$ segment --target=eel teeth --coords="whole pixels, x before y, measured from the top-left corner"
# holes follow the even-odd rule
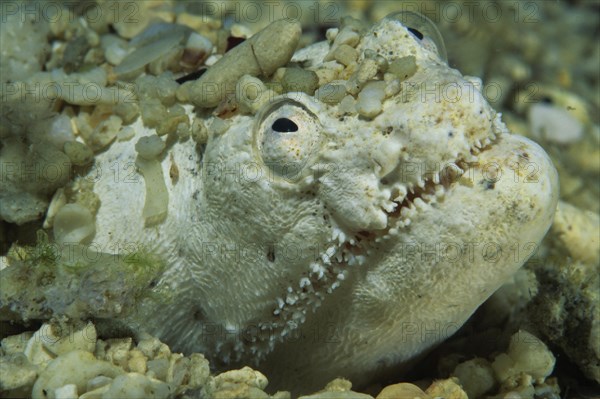
[[[414,203],[417,209],[422,210],[426,209],[428,205],[427,204],[423,199],[418,197],[414,199]]]

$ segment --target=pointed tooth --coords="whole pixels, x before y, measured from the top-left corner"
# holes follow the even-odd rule
[[[428,203],[431,201],[435,199],[435,195],[429,194],[423,194],[422,197],[425,202]]]
[[[421,210],[425,209],[427,208],[427,204],[420,198],[416,198],[414,202],[417,208]]]
[[[438,186],[435,191],[435,195],[438,199],[443,197],[445,194],[445,190],[443,186]]]

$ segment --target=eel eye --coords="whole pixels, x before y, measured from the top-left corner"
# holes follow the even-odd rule
[[[417,39],[426,47],[435,51],[443,61],[447,62],[447,55],[443,39],[441,34],[434,23],[426,16],[417,12],[411,11],[401,11],[387,15],[386,18],[396,20],[406,27],[411,34]]]
[[[288,118],[280,118],[276,120],[275,121],[272,126],[272,130],[275,132],[285,133],[298,131],[298,126],[295,122]]]
[[[285,99],[275,104],[268,109],[259,120],[255,134],[255,144],[264,164],[272,170],[276,175],[293,181],[299,176],[314,153],[318,145],[321,126],[317,117],[313,114],[300,103],[289,99]]]

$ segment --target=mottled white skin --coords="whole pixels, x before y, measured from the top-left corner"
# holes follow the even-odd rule
[[[130,168],[136,182],[124,181],[124,167],[135,160],[134,145],[138,138],[153,133],[136,122],[136,137],[128,142],[116,142],[96,160],[102,173],[94,188],[102,202],[97,218],[96,245],[106,251],[116,251],[126,243],[137,242],[163,257],[169,266],[155,289],[170,292],[170,299],[148,300],[126,322],[135,328],[148,330],[179,351],[203,351],[218,368],[253,362],[268,375],[273,386],[302,392],[317,389],[335,376],[344,376],[361,385],[385,371],[396,368],[452,334],[503,281],[522,265],[550,226],[557,200],[557,173],[542,148],[524,138],[509,134],[496,113],[457,71],[449,68],[396,21],[384,20],[363,36],[358,50],[374,49],[389,59],[415,54],[419,69],[399,94],[385,101],[382,113],[371,121],[351,115],[341,119],[336,106],[325,105],[303,94],[290,93],[287,99],[277,98],[258,115],[237,115],[229,119],[230,127],[219,136],[211,135],[202,154],[191,141],[171,143],[161,162],[170,196],[167,220],[147,229],[141,216],[145,193],[143,178]],[[279,115],[294,119],[302,134],[270,147],[269,157],[303,165],[299,178],[285,180],[264,163],[263,134]],[[456,161],[476,163],[458,181],[437,186],[439,170]],[[412,189],[426,182],[437,192],[403,211],[390,214]],[[317,65],[324,54],[320,45],[301,53],[307,64]],[[426,83],[444,97],[413,89]],[[174,162],[180,175],[176,183],[167,177]],[[501,174],[492,186],[486,181],[499,166]],[[436,256],[421,255],[437,245]],[[121,168],[121,178],[114,181],[114,168]],[[459,96],[451,94],[458,86],[465,91]],[[411,256],[406,250],[417,247],[419,251]],[[455,250],[450,256],[438,248]]]

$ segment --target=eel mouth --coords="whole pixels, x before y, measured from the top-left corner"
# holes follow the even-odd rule
[[[409,186],[405,195],[400,196],[398,192],[392,192],[389,201],[395,205],[392,210],[383,210],[388,218],[386,228],[374,230],[363,230],[350,235],[338,227],[334,227],[332,242],[337,242],[336,250],[329,249],[330,253],[322,256],[326,267],[311,267],[312,275],[316,271],[318,277],[334,277],[334,282],[325,290],[330,293],[338,287],[342,281],[348,277],[349,269],[356,265],[361,265],[365,263],[368,256],[377,251],[379,244],[392,239],[409,226],[416,215],[439,202],[442,201],[455,184],[459,184],[465,173],[473,165],[469,162],[477,161],[477,155],[491,148],[499,139],[500,135],[492,134],[482,142],[477,142],[473,144],[468,153],[452,162],[448,162],[441,170],[427,177],[422,177],[420,183]],[[385,177],[381,182],[389,188],[389,183],[384,183]]]
[[[323,251],[317,259],[308,266],[308,273],[301,278],[297,289],[290,289],[281,297],[277,299],[277,304],[273,312],[273,322],[271,326],[279,330],[280,336],[285,337],[305,322],[307,314],[316,310],[326,298],[326,295],[333,293],[349,276],[351,269],[364,264],[371,253],[376,250],[377,243],[396,234],[400,228],[410,224],[409,213],[416,210],[422,204],[431,203],[445,194],[452,184],[462,176],[462,169],[456,165],[456,172],[441,179],[435,184],[434,179],[426,180],[422,186],[415,187],[400,201],[393,201],[396,205],[392,211],[386,212],[388,219],[388,226],[383,230],[360,231],[350,236],[337,226],[333,226],[333,232],[329,247]]]
[[[385,229],[372,231],[371,235],[377,237],[397,233],[398,229],[408,226],[411,222],[411,218],[424,208],[438,201],[442,201],[444,197],[455,183],[457,183],[473,165],[477,160],[477,155],[491,148],[498,140],[498,136],[493,135],[486,139],[484,143],[476,142],[470,149],[468,155],[447,163],[438,172],[433,174],[429,177],[422,177],[420,183],[410,186],[406,194],[400,198],[392,196],[391,202],[395,204],[394,210],[390,211],[383,210],[388,218],[388,222]],[[386,179],[382,179],[384,183]]]
[[[445,196],[464,175],[469,166],[469,162],[481,152],[487,150],[497,139],[493,136],[483,144],[477,143],[461,158],[448,163],[446,167],[433,175],[421,179],[420,183],[409,187],[405,195],[400,196],[398,192],[392,192],[389,201],[395,205],[391,210],[384,210],[388,220],[385,229],[360,231],[350,234],[335,224],[335,219],[332,219],[332,236],[327,246],[314,261],[309,264],[295,287],[290,286],[275,302],[271,318],[260,323],[263,330],[268,330],[268,339],[258,339],[251,343],[246,348],[258,365],[274,348],[276,344],[288,338],[302,336],[301,328],[310,314],[315,312],[327,298],[349,278],[353,268],[365,264],[370,256],[378,251],[378,247],[386,241],[393,239],[410,225],[413,218],[428,207],[435,206],[436,202],[443,201]],[[389,184],[382,182],[389,189]]]

